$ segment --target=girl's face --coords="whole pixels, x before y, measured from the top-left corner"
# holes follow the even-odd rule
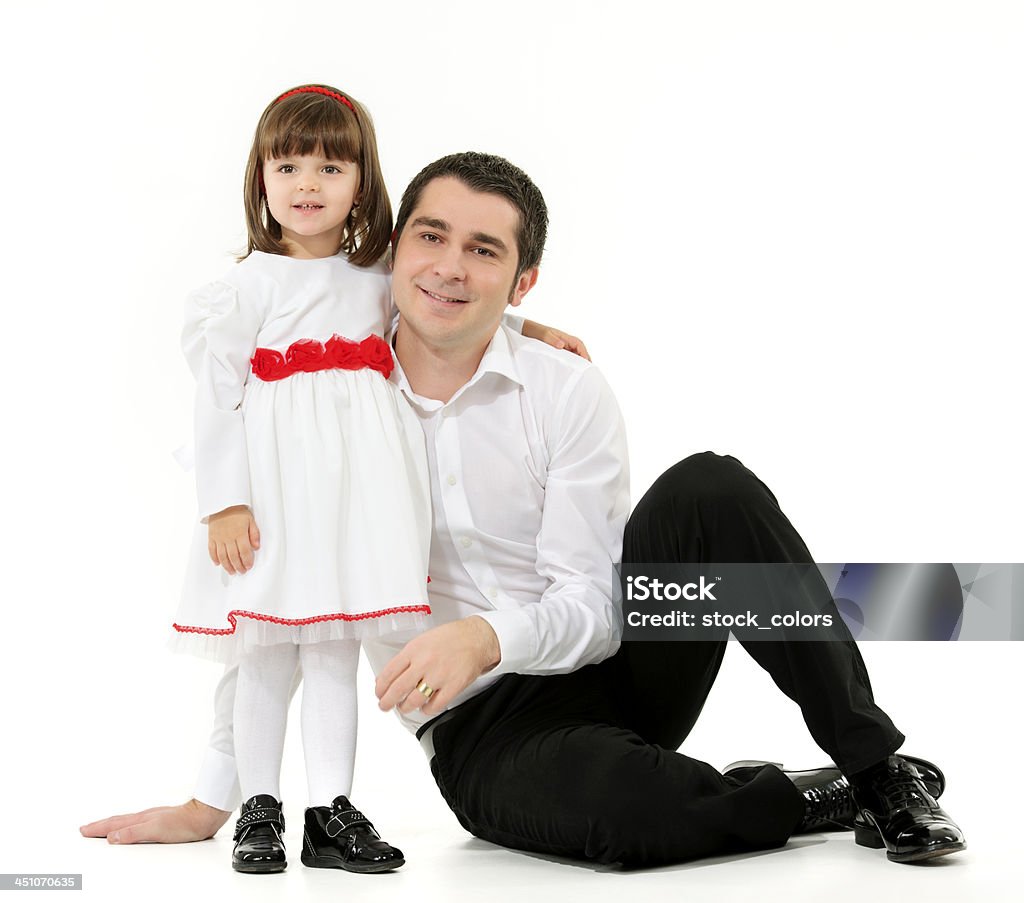
[[[359,165],[353,162],[329,159],[317,153],[266,160],[263,164],[263,179],[270,213],[281,227],[282,239],[294,258],[320,258],[336,254],[341,245],[345,222],[358,198],[360,180]]]

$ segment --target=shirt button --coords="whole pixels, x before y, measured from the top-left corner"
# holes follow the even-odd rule
[[[498,592],[496,588],[492,588],[488,590],[488,597],[493,600],[498,597]]]
[[[457,481],[456,477],[453,475],[448,475],[447,480],[448,485],[452,486],[456,485]]]
[[[465,536],[461,538],[460,542],[463,548],[469,548],[472,544],[472,539]]]

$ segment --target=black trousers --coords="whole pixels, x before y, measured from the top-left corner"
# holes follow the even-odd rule
[[[514,848],[606,863],[620,862],[633,866],[661,864],[722,853],[779,846],[786,841],[805,813],[802,797],[779,770],[767,766],[746,782],[724,777],[711,766],[676,752],[694,725],[720,668],[729,635],[712,642],[625,642],[613,658],[566,675],[509,675],[455,710],[435,727],[432,770],[441,792],[463,826],[477,837]],[[736,459],[708,452],[685,459],[660,477],[637,506],[625,529],[623,560],[628,563],[812,562],[811,555],[768,488]],[[743,642],[743,648],[766,670],[780,689],[798,704],[814,740],[848,775],[880,761],[900,746],[905,738],[875,703],[863,660],[837,612],[837,642]]]

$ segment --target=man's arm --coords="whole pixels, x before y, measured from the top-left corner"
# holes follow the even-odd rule
[[[549,456],[545,479],[542,518],[536,541],[536,572],[549,581],[538,603],[503,608],[480,615],[494,630],[500,643],[501,661],[495,669],[497,673],[546,674],[566,673],[607,658],[616,651],[621,634],[621,614],[614,605],[615,566],[621,557],[622,537],[629,510],[629,467],[624,424],[614,395],[597,367],[585,367],[574,380],[567,380],[557,404],[547,408],[542,419]]]

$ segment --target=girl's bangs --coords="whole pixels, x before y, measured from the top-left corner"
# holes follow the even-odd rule
[[[279,116],[273,116],[266,122],[261,142],[260,155],[263,160],[322,153],[327,158],[345,162],[359,162],[361,158],[361,145],[358,126],[353,116],[333,100],[329,104],[336,105],[337,109],[325,104],[316,104],[305,109],[281,110]]]

